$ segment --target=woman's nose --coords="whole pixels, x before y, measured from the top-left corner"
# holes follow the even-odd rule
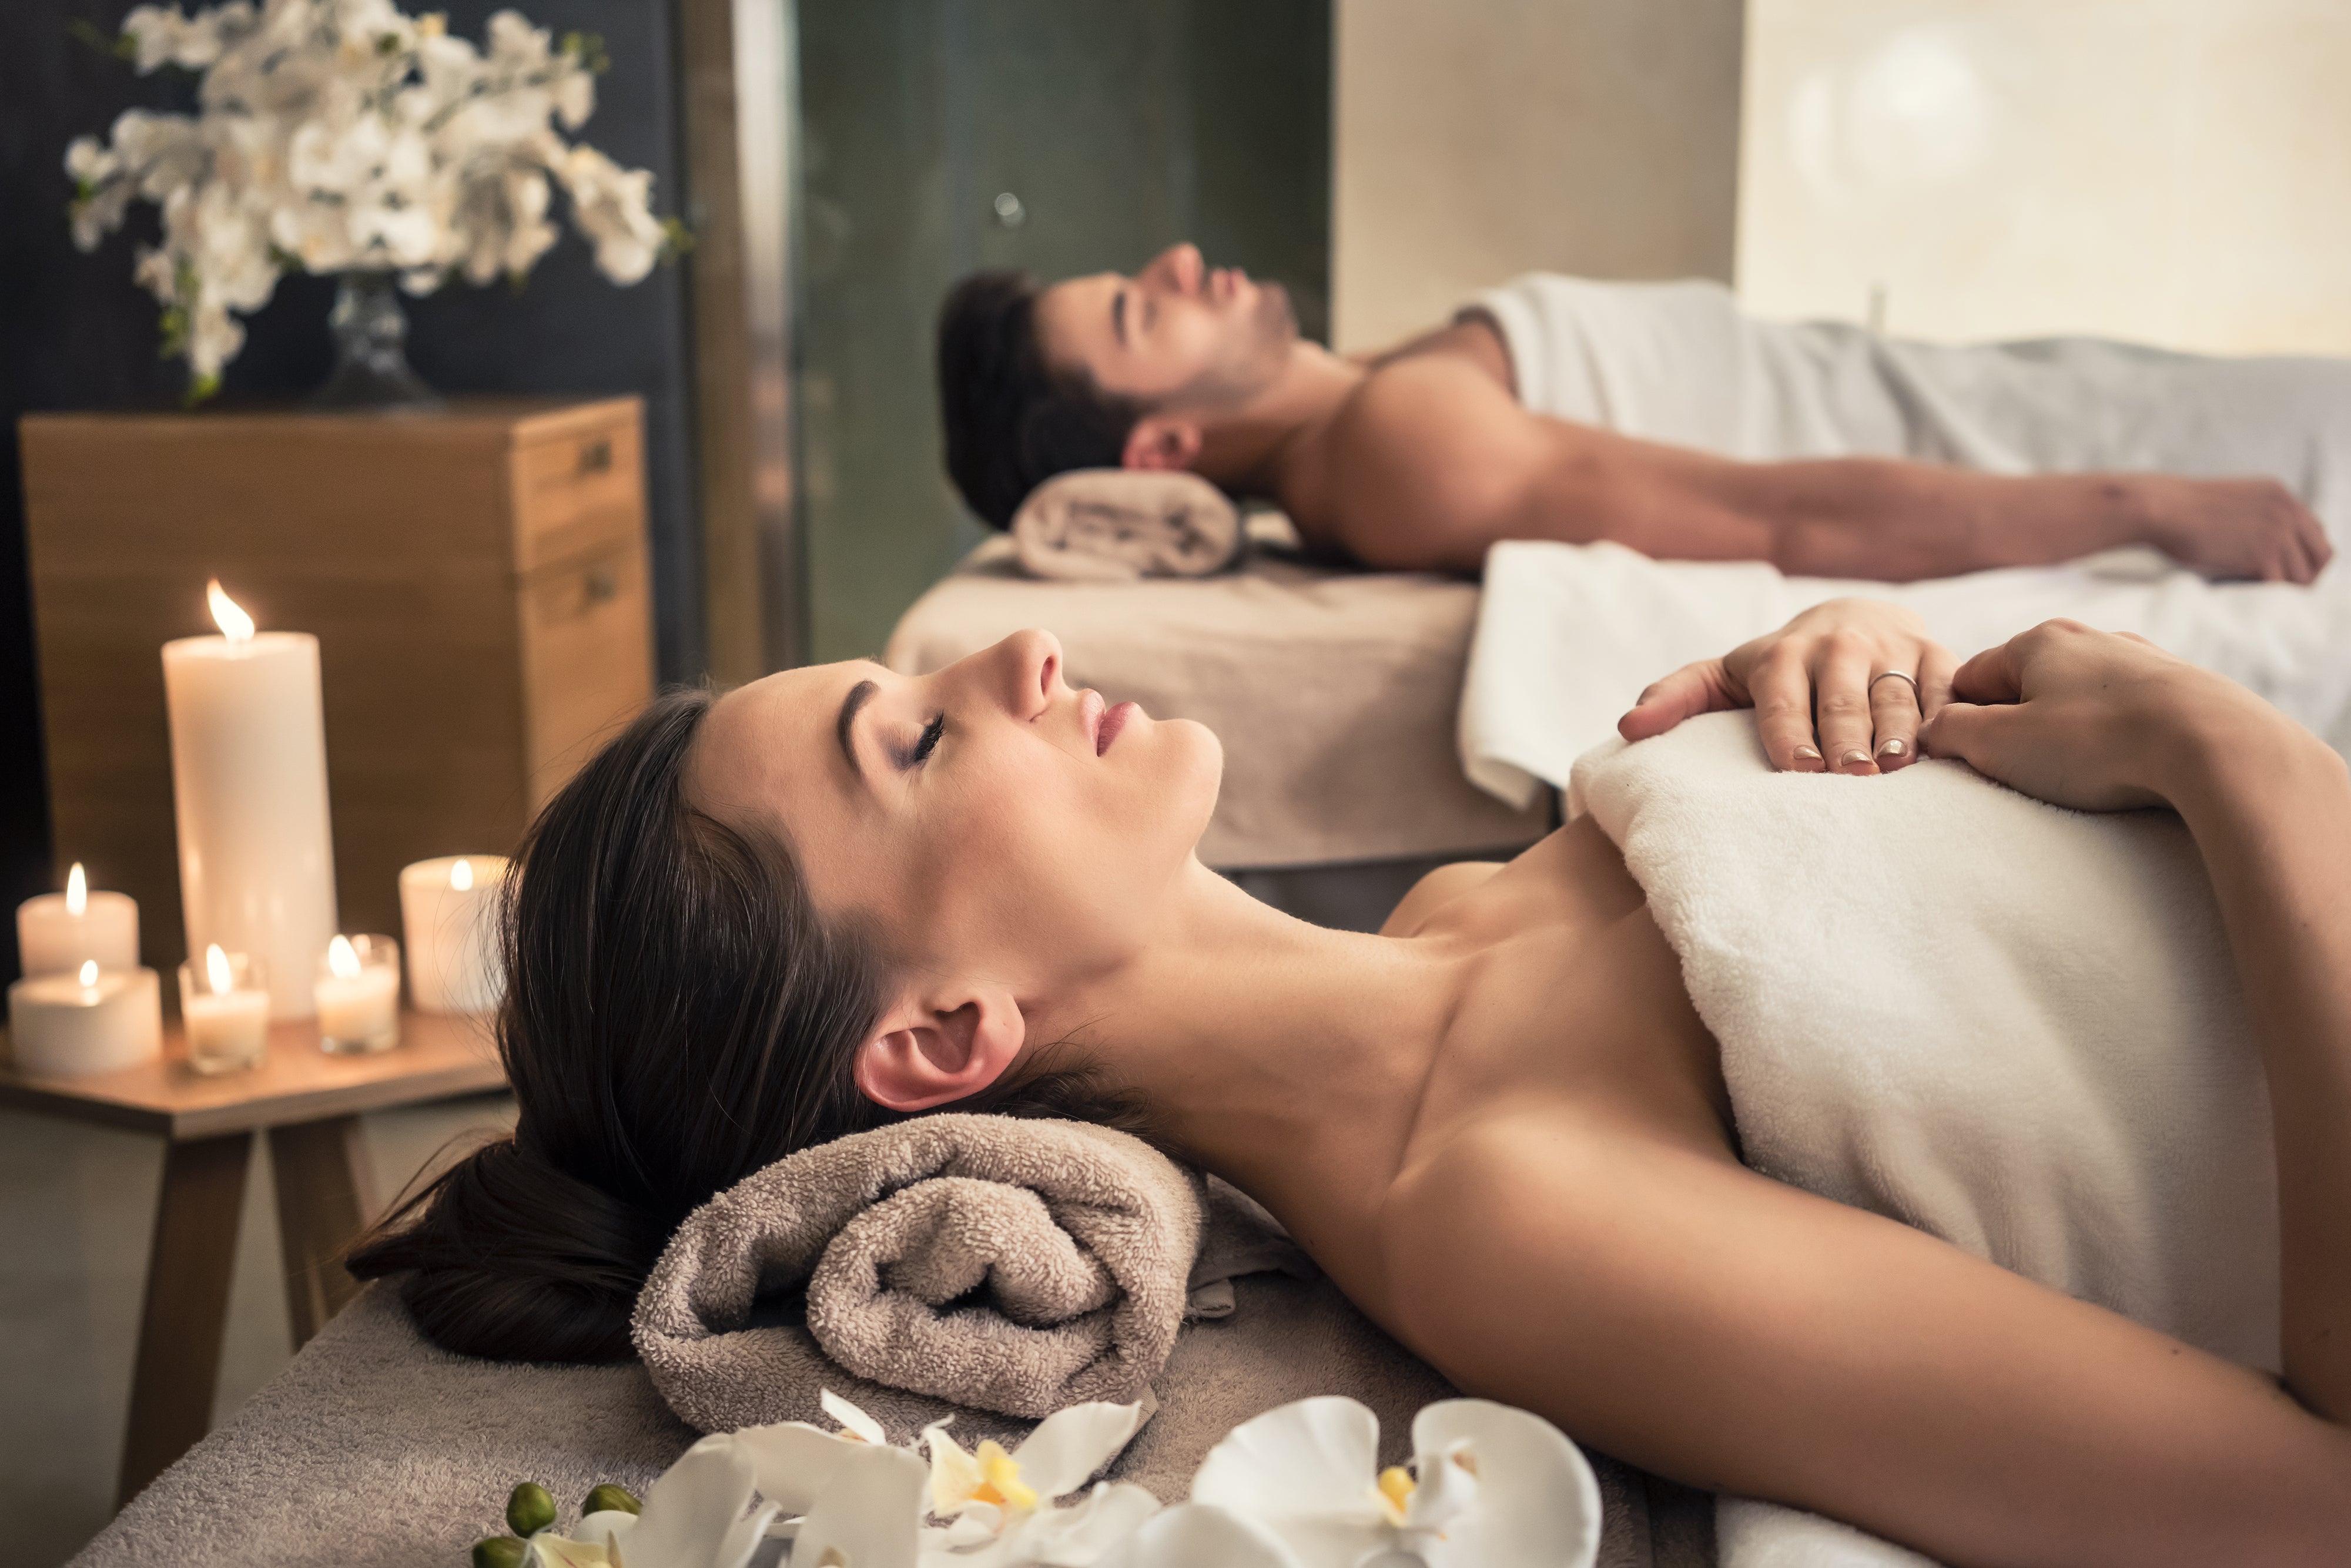
[[[1062,675],[1063,658],[1061,644],[1051,633],[1038,628],[1018,632],[1003,640],[995,649],[998,678],[1009,710],[1015,717],[1025,722],[1045,712],[1063,689]]]

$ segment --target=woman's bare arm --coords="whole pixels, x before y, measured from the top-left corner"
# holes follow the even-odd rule
[[[2282,1252],[2282,1346],[2285,1385],[2308,1408],[2338,1423],[2351,1422],[2351,777],[2340,758],[2246,690],[2139,642],[2056,621],[1969,660],[1953,680],[1957,700],[1927,727],[1927,747],[2046,800],[2090,809],[2163,803],[2177,809],[2195,836],[2212,880],[2269,1082],[2278,1166]]]

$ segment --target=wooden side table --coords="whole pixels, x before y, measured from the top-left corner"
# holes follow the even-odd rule
[[[333,1056],[321,1051],[313,1024],[274,1025],[266,1063],[249,1071],[204,1078],[188,1067],[179,1030],[168,1030],[163,1059],[115,1071],[68,1077],[36,1077],[0,1059],[0,1104],[156,1134],[166,1147],[118,1490],[119,1507],[204,1437],[209,1424],[220,1361],[236,1239],[254,1136],[265,1132],[270,1142],[293,1338],[297,1350],[357,1292],[358,1283],[340,1267],[340,1254],[380,1210],[358,1113],[501,1088],[506,1082],[482,1019],[404,1013],[399,1047],[370,1056]]]

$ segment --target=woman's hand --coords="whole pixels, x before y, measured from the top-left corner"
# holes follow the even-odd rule
[[[2168,653],[2134,634],[2102,632],[2069,620],[2052,620],[1971,657],[1953,677],[1954,698],[1921,731],[1929,755],[1959,758],[1992,779],[2051,803],[2097,811],[2179,803],[2181,790],[2212,763],[2226,760],[2259,767],[2273,747],[2317,746],[2314,739],[2243,687]]]
[[[1812,607],[1778,631],[1747,643],[1725,656],[1687,665],[1650,686],[1619,722],[1619,733],[1632,742],[1659,735],[1697,714],[1752,706],[1769,759],[1777,769],[1865,775],[1895,770],[1917,759],[1919,727],[1949,701],[1956,659],[1926,634],[1922,620],[1912,611],[1873,601],[1844,598]]]

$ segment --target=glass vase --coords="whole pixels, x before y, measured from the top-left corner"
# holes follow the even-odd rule
[[[320,405],[343,408],[381,408],[430,406],[441,401],[407,363],[404,348],[407,326],[393,274],[382,270],[342,273],[329,321],[335,351],[335,367],[314,400]]]

